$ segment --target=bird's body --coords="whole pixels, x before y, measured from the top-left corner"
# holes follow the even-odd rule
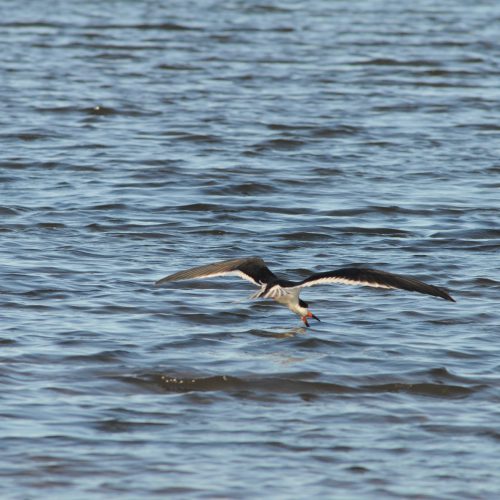
[[[157,287],[167,282],[235,275],[247,280],[259,287],[258,291],[251,296],[252,299],[263,298],[270,298],[281,304],[286,306],[294,313],[300,316],[305,325],[309,327],[308,318],[319,319],[309,311],[308,304],[299,297],[303,288],[321,284],[338,283],[367,286],[390,289],[402,289],[438,297],[451,301],[455,301],[444,289],[425,283],[414,278],[394,274],[378,270],[355,267],[349,267],[321,273],[316,273],[301,281],[296,282],[279,278],[270,270],[262,259],[258,257],[233,259],[192,268],[172,274],[161,279],[155,283]]]

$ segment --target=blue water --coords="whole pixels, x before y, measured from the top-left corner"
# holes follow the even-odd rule
[[[345,498],[491,499],[500,496],[499,370],[500,128],[499,100],[500,8],[497,2],[311,2],[117,2],[1,2],[0,9],[1,90],[0,111],[0,432],[2,447],[1,498]],[[287,309],[267,301],[245,300],[254,290],[249,283],[233,278],[186,282],[155,289],[153,281],[183,268],[257,254],[277,273],[295,280],[323,270],[361,264],[415,277],[450,290],[457,303],[407,292],[334,285],[306,289],[302,296],[322,321],[307,329]]]

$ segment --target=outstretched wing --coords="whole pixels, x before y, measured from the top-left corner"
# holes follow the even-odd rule
[[[157,281],[154,285],[159,286],[167,282],[184,280],[210,278],[220,276],[238,276],[249,281],[258,286],[268,283],[277,279],[277,278],[268,268],[263,260],[258,257],[248,257],[223,261],[196,267],[169,275]]]
[[[296,285],[297,288],[309,287],[311,286],[330,283],[340,283],[354,285],[360,285],[390,289],[402,289],[443,298],[443,299],[455,302],[455,300],[443,289],[423,282],[411,277],[398,275],[383,271],[371,269],[359,268],[342,268],[333,271],[318,273],[312,275]]]

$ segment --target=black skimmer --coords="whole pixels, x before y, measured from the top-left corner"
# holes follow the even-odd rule
[[[299,298],[300,293],[303,288],[328,283],[337,283],[366,286],[389,289],[401,289],[439,297],[449,301],[456,302],[444,289],[428,284],[411,277],[398,275],[383,271],[365,268],[348,267],[320,273],[316,273],[300,281],[296,282],[279,278],[269,269],[260,257],[248,257],[223,261],[197,267],[175,273],[158,280],[154,285],[159,286],[167,282],[235,275],[247,280],[259,287],[259,291],[252,295],[250,299],[269,298],[288,307],[292,312],[300,316],[305,325],[309,327],[308,318],[320,319],[309,310],[308,303]]]

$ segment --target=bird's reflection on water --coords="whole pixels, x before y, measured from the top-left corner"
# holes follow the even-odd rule
[[[307,328],[300,326],[290,328],[282,331],[278,331],[274,330],[272,331],[260,330],[254,330],[250,332],[253,335],[261,337],[283,338],[287,338],[294,337],[298,335],[307,333]]]

